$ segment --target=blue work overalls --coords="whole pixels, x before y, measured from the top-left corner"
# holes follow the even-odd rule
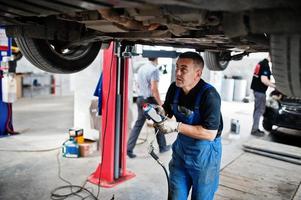
[[[221,141],[220,136],[213,141],[205,140],[200,140],[189,137],[179,133],[176,140],[172,146],[173,151],[172,158],[169,164],[170,176],[170,189],[172,200],[186,200],[190,189],[192,186],[192,193],[191,200],[212,200],[219,184],[219,173],[221,157]],[[177,88],[174,97],[172,107],[173,112],[178,122],[182,122],[186,124],[195,125],[199,125],[202,120],[202,112],[199,108],[204,91],[213,86],[206,83],[201,89],[198,94],[195,102],[194,111],[187,116],[178,111],[178,104],[180,92],[180,88]]]

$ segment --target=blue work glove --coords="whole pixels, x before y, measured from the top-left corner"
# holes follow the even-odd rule
[[[166,134],[174,132],[178,132],[178,127],[179,123],[171,123],[167,124],[167,120],[166,120],[164,121],[163,121],[159,123],[154,123],[154,127],[158,129],[159,129],[160,132],[164,134]]]

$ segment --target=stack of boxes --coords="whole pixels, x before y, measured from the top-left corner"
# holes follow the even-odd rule
[[[97,150],[97,144],[95,141],[91,140],[84,139],[83,133],[83,129],[79,128],[70,128],[69,131],[69,140],[64,143],[63,146],[63,156],[66,157],[86,157],[90,155]]]

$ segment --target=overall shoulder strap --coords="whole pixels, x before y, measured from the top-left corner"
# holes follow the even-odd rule
[[[206,90],[212,87],[213,87],[213,86],[207,83],[205,83],[199,92],[196,99],[194,108],[195,110],[199,110],[200,102],[203,95]]]
[[[178,104],[179,102],[180,89],[181,88],[177,87],[176,86],[175,93],[173,100],[173,104]]]

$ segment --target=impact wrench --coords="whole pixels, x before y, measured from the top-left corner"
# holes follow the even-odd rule
[[[147,119],[151,119],[154,123],[159,123],[164,121],[168,118],[166,116],[162,115],[158,112],[156,110],[152,104],[144,104],[143,107],[144,115],[145,115]],[[163,163],[159,158],[158,155],[155,154],[154,149],[153,143],[155,139],[157,134],[158,134],[159,130],[157,130],[154,138],[150,143],[148,151],[151,156],[163,169],[165,173],[167,181],[168,187],[168,200],[171,200],[170,189],[169,184],[170,186],[169,180],[169,176],[167,171]]]

